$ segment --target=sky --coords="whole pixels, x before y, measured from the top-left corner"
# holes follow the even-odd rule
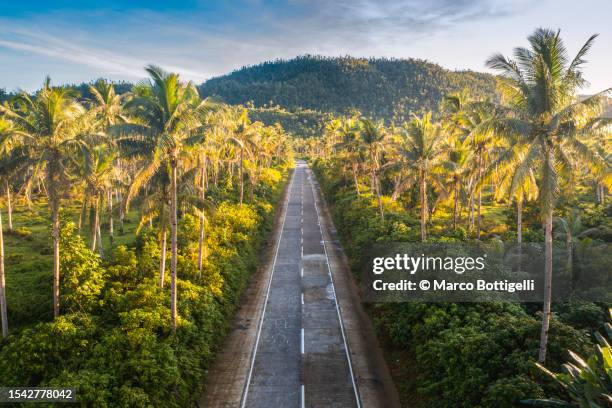
[[[263,0],[212,1],[198,0],[166,1],[146,0],[118,1],[82,0],[76,1],[56,0],[0,1],[0,87],[10,91],[21,89],[29,91],[39,88],[45,76],[50,75],[54,84],[87,82],[102,77],[114,80],[137,81],[145,77],[144,66],[153,63],[198,83],[241,67],[279,58],[286,59],[305,54],[336,56],[416,58],[425,59],[450,69],[467,69],[488,72],[483,62],[494,53],[511,54],[514,47],[527,45],[526,37],[538,27],[559,28],[570,54],[574,54],[592,33],[600,34],[587,58],[584,75],[591,83],[584,93],[592,93],[612,86],[612,4],[611,0],[513,0]]]

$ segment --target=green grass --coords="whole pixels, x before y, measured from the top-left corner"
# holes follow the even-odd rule
[[[41,200],[34,203],[31,209],[24,205],[19,204],[15,206],[13,213],[13,233],[8,232],[7,215],[3,210],[3,224],[5,235],[5,261],[7,302],[11,331],[28,324],[39,321],[52,320],[52,246],[49,209],[46,201]],[[134,242],[136,229],[139,215],[137,211],[131,211],[126,218],[124,225],[124,233],[120,235],[118,216],[114,220],[115,236],[113,246],[128,245]],[[108,233],[107,213],[102,221],[103,246],[106,254],[110,252],[110,237]],[[80,203],[63,206],[63,210],[76,224],[80,210]],[[89,231],[88,226],[84,225],[82,233],[88,243]]]

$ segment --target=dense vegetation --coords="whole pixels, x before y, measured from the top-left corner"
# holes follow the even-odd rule
[[[411,59],[362,59],[349,57],[331,58],[312,56],[303,56],[288,61],[280,60],[243,68],[227,75],[210,79],[198,88],[203,96],[217,96],[231,104],[245,104],[252,101],[256,107],[279,106],[292,111],[302,108],[323,112],[345,113],[352,109],[357,109],[365,115],[390,120],[398,116],[405,119],[407,113],[438,109],[439,100],[446,94],[467,88],[478,97],[494,96],[495,83],[493,77],[486,74],[467,71],[449,71],[429,62]]]
[[[6,258],[0,255],[0,270],[3,338],[0,342],[0,377],[3,386],[75,386],[82,406],[193,406],[251,272],[257,265],[259,248],[270,230],[275,206],[293,159],[283,128],[249,120],[247,109],[222,105],[200,98],[194,85],[155,67],[147,67],[151,80],[118,96],[113,85],[99,80],[82,95],[67,87],[53,87],[48,80],[35,95],[19,94],[0,106],[0,170],[3,186],[6,235]],[[0,233],[0,249],[5,250],[5,243]]]
[[[516,49],[517,62],[496,54],[487,63],[498,71],[499,104],[463,92],[445,96],[440,114],[429,112],[391,126],[355,114],[330,120],[323,138],[296,142],[297,151],[310,157],[332,207],[336,225],[359,278],[358,258],[375,242],[455,242],[469,241],[544,242],[544,279],[552,280],[553,241],[566,246],[569,255],[582,243],[589,243],[605,253],[610,241],[612,205],[605,203],[611,184],[609,141],[611,120],[602,118],[603,94],[584,99],[576,94],[584,82],[580,70],[594,37],[590,38],[574,59],[569,58],[558,33],[540,28],[529,37],[530,49]],[[569,358],[567,348],[582,355],[592,353],[591,364],[602,366],[610,347],[596,349],[591,332],[603,328],[611,301],[609,292],[597,303],[574,300],[554,304],[547,286],[542,313],[541,305],[492,303],[472,304],[380,304],[370,307],[405,404],[432,407],[513,407],[523,400],[552,396],[575,404],[554,406],[577,406],[579,400],[610,403],[610,373],[603,368],[562,378],[572,386],[562,391],[544,377],[534,362],[538,361],[557,371]],[[608,273],[609,261],[589,262],[589,273]],[[568,272],[580,267],[576,259],[568,255],[565,267]]]

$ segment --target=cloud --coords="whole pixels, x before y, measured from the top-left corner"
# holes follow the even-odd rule
[[[151,62],[148,58],[131,57],[128,53],[114,52],[112,42],[105,48],[88,46],[75,38],[68,39],[72,37],[70,31],[64,31],[62,38],[45,31],[12,28],[6,23],[0,31],[0,47],[45,56],[91,67],[114,76],[124,76],[129,79],[138,79],[144,76],[143,67]],[[204,79],[203,73],[174,65],[167,65],[163,67],[171,71],[178,72],[187,78],[200,81]]]
[[[251,0],[221,2],[188,10],[162,11],[137,9],[114,12],[110,10],[93,10],[50,12],[20,20],[0,19],[0,48],[46,57],[92,68],[99,72],[132,80],[144,77],[143,65],[155,63],[170,71],[178,72],[186,79],[197,81],[240,67],[275,58],[288,58],[303,53],[373,55],[401,55],[409,44],[445,31],[454,26],[481,19],[500,18],[521,11],[521,3],[498,0],[433,0],[426,2],[414,0],[393,1],[389,0],[290,0],[283,3]]]

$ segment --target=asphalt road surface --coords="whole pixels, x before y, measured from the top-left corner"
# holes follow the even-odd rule
[[[353,372],[340,310],[336,302],[335,290],[327,251],[329,243],[323,241],[319,205],[316,201],[311,172],[303,162],[298,162],[290,183],[286,209],[282,223],[282,229],[273,260],[272,272],[267,287],[265,305],[259,322],[257,335],[250,363],[241,405],[248,408],[295,407],[361,407],[358,389]]]

